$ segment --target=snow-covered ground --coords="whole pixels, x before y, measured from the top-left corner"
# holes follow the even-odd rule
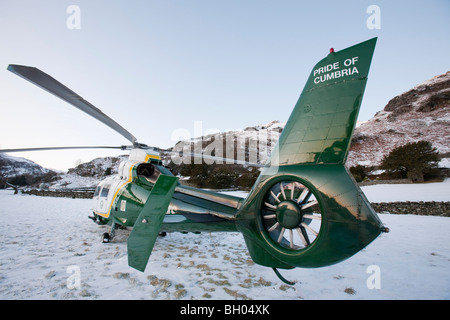
[[[384,202],[407,201],[450,201],[450,179],[446,179],[444,182],[440,183],[410,184],[380,184],[362,187],[362,189],[370,202]]]
[[[287,279],[299,281],[291,287],[281,282],[271,269],[256,265],[250,259],[242,236],[238,233],[203,233],[199,235],[174,233],[158,239],[146,270],[143,274],[127,266],[126,239],[129,231],[120,230],[113,243],[101,244],[101,233],[108,231],[108,227],[95,225],[86,217],[90,214],[91,200],[13,195],[13,191],[0,191],[2,229],[0,236],[0,299],[256,299],[279,300],[308,299],[450,299],[450,218],[443,217],[381,214],[380,218],[391,231],[387,234],[383,234],[365,249],[351,258],[337,265],[316,269],[295,269],[281,272]],[[442,183],[410,185],[380,185],[363,188],[369,200],[374,202],[407,200],[412,201],[450,201],[450,179]]]

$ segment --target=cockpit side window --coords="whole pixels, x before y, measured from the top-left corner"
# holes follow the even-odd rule
[[[98,196],[100,192],[101,186],[99,186],[101,185],[97,186],[94,193],[94,197],[97,197]]]
[[[105,185],[104,185],[101,191],[100,197],[107,197],[108,195],[109,190],[110,186],[111,185],[107,184]]]

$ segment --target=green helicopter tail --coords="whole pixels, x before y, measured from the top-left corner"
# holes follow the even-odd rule
[[[243,234],[251,256],[256,263],[274,268],[319,267],[339,262],[351,256],[363,248],[381,233],[383,226],[364,195],[344,166],[347,157],[352,135],[358,115],[376,42],[375,38],[337,52],[332,52],[325,58],[315,65],[288,121],[270,158],[236,216],[236,226]]]

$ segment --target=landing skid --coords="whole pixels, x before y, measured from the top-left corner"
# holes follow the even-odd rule
[[[108,233],[104,233],[103,235],[102,242],[104,243],[108,243],[112,241],[115,236],[115,230],[122,226],[113,222],[111,228],[110,232]]]
[[[113,223],[111,227],[111,229],[109,233],[105,232],[102,237],[102,243],[110,243],[113,239],[115,236],[116,230],[120,228],[126,228],[116,223]],[[159,235],[160,237],[164,237],[168,234],[165,232],[159,232],[158,236]]]

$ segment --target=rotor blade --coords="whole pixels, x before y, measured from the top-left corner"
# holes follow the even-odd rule
[[[244,161],[245,160],[241,160],[226,158],[216,156],[212,156],[204,154],[199,154],[180,151],[181,152],[165,152],[174,155],[181,158],[185,157],[200,158],[210,160],[214,160],[219,161],[223,163],[230,164],[235,164],[252,166],[259,167],[264,167],[264,165],[256,163]]]
[[[7,69],[13,73],[20,76],[47,91],[58,97],[93,117],[111,128],[120,134],[135,145],[136,139],[132,134],[106,115],[99,109],[65,86],[47,74],[34,67],[23,66],[10,64]]]
[[[45,147],[29,148],[7,149],[0,149],[0,153],[22,152],[32,151],[36,151],[57,150],[78,149],[114,149],[129,150],[133,147],[124,145],[122,146],[79,146],[57,147]]]

